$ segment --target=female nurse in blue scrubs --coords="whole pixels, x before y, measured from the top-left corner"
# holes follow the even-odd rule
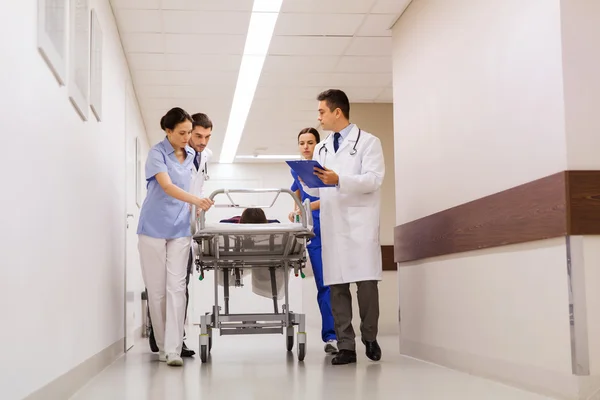
[[[138,227],[138,246],[144,282],[148,291],[148,304],[156,342],[159,349],[159,360],[173,366],[181,366],[183,361],[180,355],[183,340],[186,300],[185,294],[187,267],[191,241],[190,210],[192,204],[206,211],[214,204],[211,200],[200,198],[189,193],[194,165],[195,152],[188,144],[192,129],[192,119],[189,114],[180,108],[173,108],[160,120],[161,127],[166,133],[166,138],[151,148],[146,162],[145,171],[147,183],[147,194],[141,209]]]
[[[317,298],[322,318],[322,339],[325,343],[325,353],[337,353],[337,345],[330,299],[330,290],[328,286],[324,286],[323,279],[321,250],[319,198],[310,196],[304,192],[295,172],[291,170],[294,182],[291,188],[302,201],[308,198],[311,203],[313,222],[313,228],[316,236],[310,241],[307,247],[318,291]],[[320,140],[319,132],[314,128],[304,128],[298,135],[298,144],[301,154],[304,159],[312,159],[314,150],[317,144]],[[288,216],[292,222],[298,210],[296,210]]]

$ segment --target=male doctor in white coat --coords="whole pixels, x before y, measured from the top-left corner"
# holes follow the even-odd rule
[[[208,162],[213,154],[207,146],[212,134],[213,125],[211,120],[206,114],[200,113],[196,113],[191,116],[193,121],[192,126],[193,126],[191,138],[187,144],[195,150],[194,169],[192,172],[192,183],[189,192],[204,199],[204,184],[206,179],[208,179]],[[190,278],[193,273],[194,261],[195,256],[193,242],[192,240],[188,264],[186,283],[186,317],[189,301],[189,293],[188,289]],[[189,351],[185,354],[196,354],[193,350],[187,349],[184,342],[183,347]]]
[[[319,120],[324,130],[335,132],[315,148],[313,159],[318,161],[325,169],[315,168],[315,173],[324,183],[336,186],[312,189],[303,184],[307,193],[320,197],[323,268],[324,284],[330,287],[332,312],[334,317],[339,352],[332,360],[333,365],[356,363],[355,334],[352,324],[352,300],[349,283],[356,283],[361,324],[361,339],[366,348],[366,356],[375,362],[381,359],[381,349],[377,342],[379,311],[378,283],[382,278],[382,268],[380,238],[380,190],[385,172],[384,159],[380,139],[349,122],[350,105],[347,95],[342,90],[330,89],[317,96],[319,103]]]

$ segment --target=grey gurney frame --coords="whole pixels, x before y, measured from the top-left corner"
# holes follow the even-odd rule
[[[230,193],[274,193],[275,197],[270,205],[248,207],[271,208],[281,193],[289,194],[301,211],[299,223],[240,224],[230,223],[206,224],[205,211],[201,211],[196,219],[196,206],[192,207],[192,217],[191,226],[193,243],[196,247],[194,264],[200,275],[200,280],[204,279],[204,271],[215,270],[214,289],[214,304],[211,312],[201,316],[200,351],[201,362],[206,362],[212,347],[212,329],[219,329],[220,335],[271,334],[283,334],[285,328],[287,350],[291,351],[294,344],[294,326],[298,326],[297,339],[297,358],[301,361],[305,358],[306,349],[305,315],[289,311],[289,273],[292,268],[297,277],[299,273],[304,277],[302,270],[306,267],[306,245],[308,240],[313,237],[312,216],[308,199],[303,205],[295,194],[290,189],[220,189],[213,192],[209,197],[212,201],[218,195],[225,193],[231,204],[216,204],[212,207],[243,208],[232,199]],[[229,278],[233,279],[236,286],[241,286],[243,269],[269,268],[274,313],[235,314],[229,313]],[[284,304],[279,311],[275,270],[284,267]],[[223,276],[224,312],[219,304],[219,276]]]

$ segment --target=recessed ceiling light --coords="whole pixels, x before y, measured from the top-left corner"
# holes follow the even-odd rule
[[[243,55],[226,131],[220,157],[220,163],[232,163],[235,157],[253,99],[270,43],[281,6],[283,0],[254,0],[252,12]]]

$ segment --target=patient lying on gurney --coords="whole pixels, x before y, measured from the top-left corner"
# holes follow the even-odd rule
[[[257,295],[268,298],[272,298],[271,279],[269,268],[253,268],[251,273],[252,277],[252,291]],[[246,208],[240,216],[238,224],[260,224],[273,222],[277,223],[280,221],[274,220],[268,220],[264,211],[260,208]],[[277,298],[282,299],[284,295],[284,290],[285,278],[284,273],[286,272],[284,268],[277,268],[275,271],[275,278],[277,290]],[[222,286],[222,277],[220,277],[219,282]],[[247,274],[248,270],[244,273]]]

